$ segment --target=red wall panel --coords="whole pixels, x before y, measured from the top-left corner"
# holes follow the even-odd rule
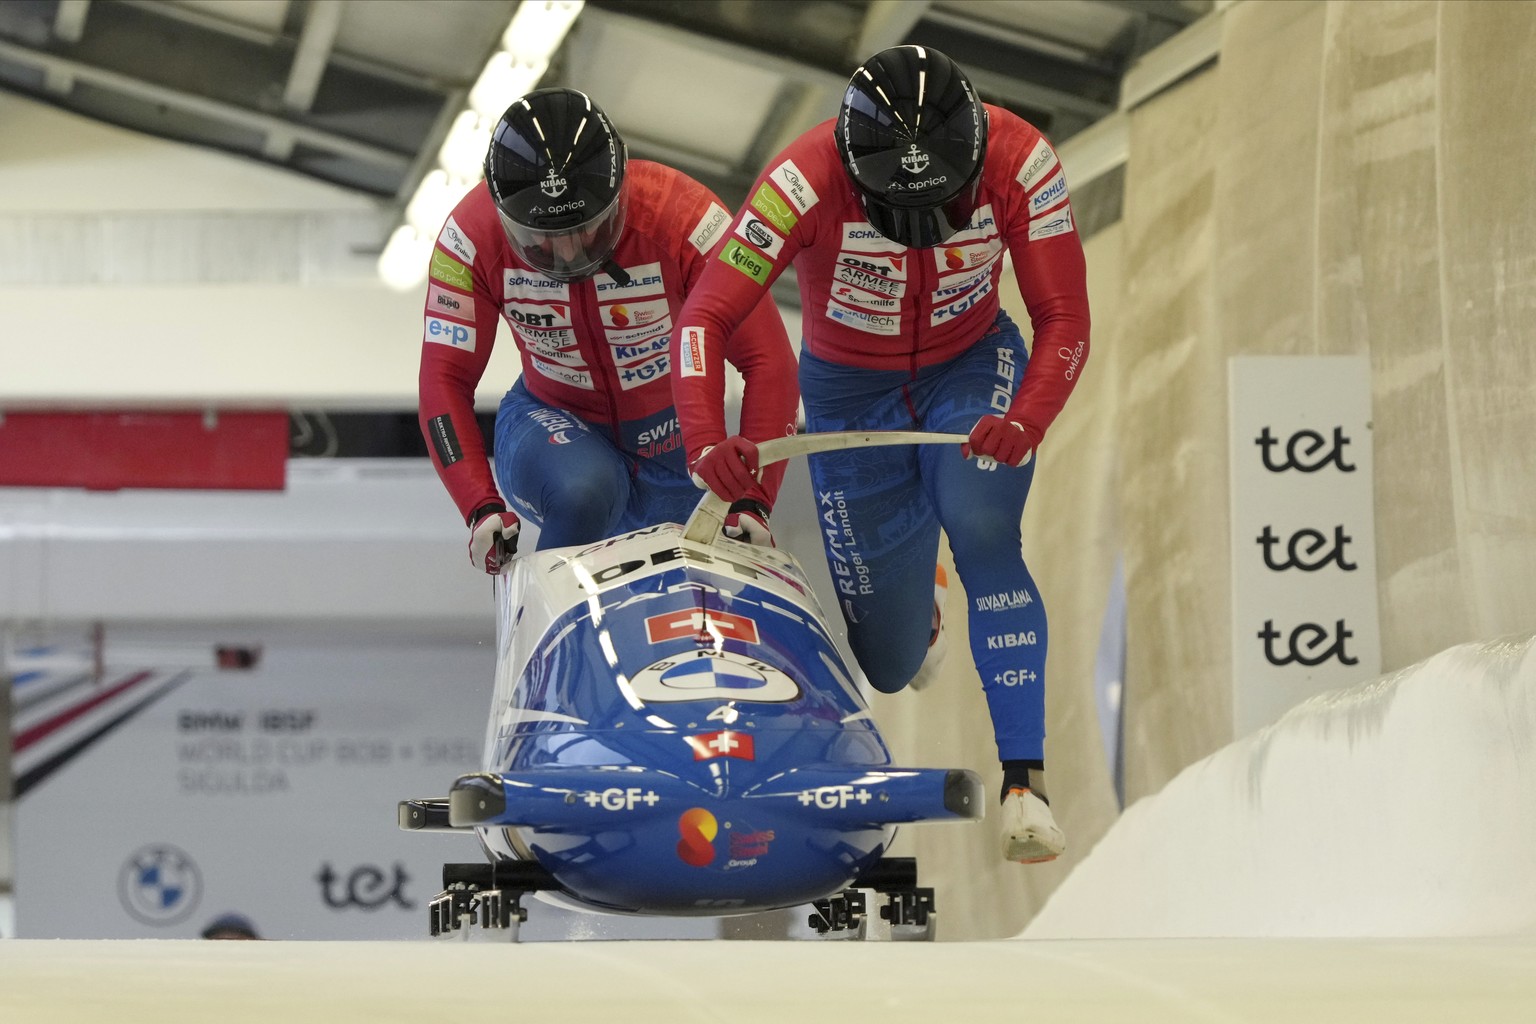
[[[289,442],[288,414],[280,411],[230,412],[205,417],[203,412],[97,412],[7,412],[0,420],[0,486],[80,487],[93,490],[136,488],[283,490]]]

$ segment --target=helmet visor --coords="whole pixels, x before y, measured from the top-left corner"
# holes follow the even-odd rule
[[[515,252],[532,268],[560,280],[574,280],[591,276],[608,260],[618,243],[624,227],[627,209],[627,190],[622,188],[612,202],[598,214],[573,225],[556,229],[532,227],[515,221],[498,207],[498,213],[507,236]]]
[[[967,227],[975,214],[979,192],[980,176],[976,177],[952,197],[933,207],[919,208],[900,207],[881,200],[861,191],[862,204],[869,222],[880,234],[897,243],[910,248],[931,248],[940,245]]]

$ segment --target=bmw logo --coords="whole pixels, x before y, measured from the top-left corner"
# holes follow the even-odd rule
[[[168,844],[153,844],[139,848],[126,861],[119,872],[118,889],[121,903],[132,917],[143,923],[155,926],[165,926],[177,923],[187,918],[197,906],[201,898],[202,880],[197,866],[185,852]]]

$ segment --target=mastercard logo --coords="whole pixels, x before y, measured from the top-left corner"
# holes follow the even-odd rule
[[[708,865],[714,860],[716,853],[712,842],[719,832],[717,820],[710,812],[702,808],[690,808],[679,817],[678,826],[681,838],[677,846],[677,852],[680,859],[691,866],[702,867]]]

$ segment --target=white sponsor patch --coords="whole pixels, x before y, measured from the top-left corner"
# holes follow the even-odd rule
[[[893,297],[900,297],[904,295],[906,287],[905,281],[893,281],[879,275],[857,267],[840,264],[836,269],[834,277],[838,282],[851,284],[866,290]]]
[[[1027,192],[1052,169],[1058,166],[1058,160],[1055,153],[1046,141],[1040,138],[1015,177]]]
[[[844,252],[902,252],[906,249],[898,243],[885,237],[868,222],[844,222],[842,248]]]
[[[424,343],[434,343],[446,345],[453,348],[471,352],[475,351],[475,343],[476,331],[474,327],[427,315],[424,322]]]
[[[585,368],[587,363],[581,354],[572,330],[567,329],[544,334],[535,334],[528,332],[523,332],[518,335],[519,339],[530,354],[568,367]]]
[[[946,246],[962,246],[973,243],[986,241],[999,236],[991,204],[986,204],[977,210],[967,228],[955,235],[946,242]]]
[[[600,320],[605,327],[626,331],[654,323],[671,315],[667,299],[661,298],[638,301],[623,301],[599,305]]]
[[[434,283],[429,283],[427,302],[427,309],[432,312],[473,323],[475,319],[475,305],[473,296],[453,291]]]
[[[683,330],[680,342],[681,375],[685,377],[706,376],[705,355],[705,332],[703,328],[690,327]]]
[[[935,267],[941,275],[958,273],[989,265],[1000,257],[1003,248],[1000,238],[994,238],[985,243],[965,245],[947,245],[934,250]]]
[[[621,284],[608,275],[605,270],[592,278],[599,299],[606,301],[610,301],[621,297],[625,298],[665,293],[664,281],[659,261],[643,265],[623,268],[629,279],[629,284]]]
[[[1033,216],[1050,209],[1067,199],[1067,187],[1064,172],[1060,170],[1041,186],[1040,190],[1033,195],[1030,200],[1030,215]]]
[[[618,374],[621,389],[626,391],[659,380],[666,378],[670,364],[670,357],[668,353],[662,352],[653,357],[635,365],[619,369]]]
[[[720,204],[712,202],[704,216],[690,234],[691,244],[702,254],[707,254],[720,230],[730,221],[730,215]]]
[[[839,264],[881,276],[894,281],[906,281],[909,254],[884,255],[865,253],[852,254],[848,253],[840,253],[838,257]]]
[[[586,390],[595,390],[590,373],[585,370],[563,367],[532,356],[529,361],[535,370],[546,377],[566,385]]]
[[[664,332],[657,336],[624,343],[617,343],[610,337],[609,344],[615,363],[622,366],[639,359],[647,358],[668,350],[670,346],[670,340],[667,334]]]
[[[613,346],[630,346],[643,344],[658,336],[670,333],[672,326],[671,316],[667,315],[661,319],[634,330],[623,331],[610,328],[605,331],[607,342]]]
[[[990,277],[984,277],[977,286],[945,306],[933,308],[930,317],[930,325],[936,325],[953,320],[976,305],[993,291]]]
[[[877,312],[900,312],[901,300],[894,298],[890,298],[859,289],[847,284],[834,283],[831,290],[831,297],[842,303]]]
[[[849,327],[869,333],[888,336],[900,334],[900,317],[862,311],[841,304],[830,299],[826,313],[828,318]]]
[[[504,274],[504,300],[569,301],[569,285],[534,271],[527,270],[505,269]]]
[[[741,217],[734,230],[734,234],[739,237],[771,259],[777,260],[785,240],[762,218],[749,211]]]
[[[818,196],[798,167],[791,160],[785,160],[769,176],[801,214],[805,213],[818,202]]]
[[[437,242],[454,255],[467,266],[473,264],[476,254],[476,248],[451,215],[447,220],[438,238]]]
[[[570,306],[563,303],[542,303],[508,302],[502,311],[513,328],[527,328],[533,330],[546,330],[571,327]]]
[[[942,304],[964,293],[974,287],[981,281],[987,279],[992,274],[992,266],[987,266],[971,273],[951,277],[941,283],[941,287],[937,288],[932,294],[933,299],[936,304]]]
[[[1028,240],[1038,240],[1066,233],[1073,229],[1072,208],[1068,205],[1053,211],[1045,216],[1029,221]]]

